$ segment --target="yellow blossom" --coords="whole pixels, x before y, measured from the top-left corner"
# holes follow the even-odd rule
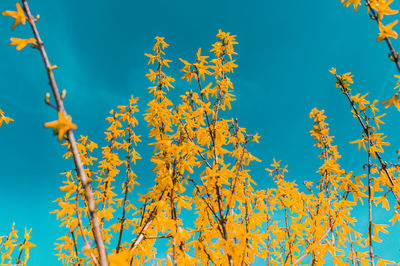
[[[15,45],[17,46],[16,49],[19,50],[23,49],[27,44],[36,44],[37,42],[38,41],[34,38],[25,39],[15,38],[10,38],[11,42],[9,45]]]
[[[378,12],[378,20],[381,21],[384,15],[393,15],[398,13],[398,10],[394,10],[390,9],[389,5],[394,1],[392,0],[388,0],[382,1],[375,1],[371,3],[371,7]]]
[[[17,11],[4,11],[3,10],[2,15],[7,16],[13,17],[15,19],[14,23],[12,27],[12,29],[13,31],[15,27],[20,24],[20,23],[25,24],[26,20],[25,14],[23,9],[21,7],[19,3],[16,3],[16,5]]]
[[[55,121],[45,123],[44,126],[44,127],[49,128],[54,128],[54,132],[58,134],[58,140],[60,141],[62,140],[65,133],[72,129],[76,129],[77,127],[76,125],[71,122],[71,120],[72,120],[70,116],[65,117],[64,113],[61,111],[59,111],[58,114],[59,119]]]
[[[393,104],[400,112],[400,106],[399,102],[398,93],[397,93],[392,96],[392,97],[387,100],[381,102],[383,103],[380,104],[386,104],[385,108],[387,108],[391,106]]]
[[[0,126],[2,125],[3,121],[7,124],[11,121],[15,121],[13,119],[5,116],[3,111],[0,109]]]
[[[123,251],[125,252],[115,253],[113,254],[108,257],[109,263],[110,266],[128,266],[130,265],[129,260],[129,251]]]
[[[349,7],[352,3],[356,12],[358,11],[358,6],[361,5],[361,0],[341,0],[342,4],[344,2],[343,6],[348,7]]]
[[[385,39],[386,38],[392,37],[396,39],[397,39],[398,35],[396,32],[392,30],[393,26],[397,24],[398,22],[398,20],[395,20],[395,21],[385,26],[380,22],[379,21],[379,26],[380,32],[378,37],[377,38],[377,42],[379,42]]]

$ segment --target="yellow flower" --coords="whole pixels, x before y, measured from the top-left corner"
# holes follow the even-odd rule
[[[257,143],[259,143],[259,139],[260,137],[257,132],[256,134],[252,136],[252,140],[256,142]]]
[[[20,23],[25,24],[26,20],[25,14],[19,3],[16,3],[16,5],[17,11],[4,11],[3,10],[2,15],[6,16],[10,16],[14,18],[15,19],[14,23],[12,27],[12,29],[13,31],[15,27],[20,24]]]
[[[393,0],[389,0],[387,1],[378,1],[374,2],[371,4],[372,8],[376,10],[378,14],[378,20],[380,21],[382,20],[384,15],[393,15],[398,13],[398,10],[394,10],[390,9],[389,5],[393,2]]]
[[[71,120],[72,120],[70,116],[65,117],[64,113],[61,111],[58,112],[59,119],[55,121],[45,123],[44,126],[44,127],[49,128],[54,128],[54,131],[57,135],[58,133],[58,140],[60,141],[62,140],[65,133],[72,129],[76,129],[77,127],[76,125],[71,122]]]
[[[349,7],[352,3],[356,12],[358,11],[358,6],[361,5],[361,0],[347,0],[343,5],[343,6],[348,7]],[[341,0],[342,4],[345,0]]]
[[[400,112],[400,105],[398,95],[398,93],[394,94],[390,99],[384,101],[383,100],[381,104],[383,105],[386,104],[385,108],[387,108],[391,106],[393,104]]]
[[[377,42],[379,42],[386,38],[387,37],[392,37],[397,39],[398,35],[395,31],[392,30],[392,27],[398,23],[398,20],[395,20],[395,21],[385,26],[381,23],[379,23],[379,27],[380,31],[379,35],[377,39]]]
[[[16,38],[10,38],[11,42],[9,45],[17,45],[16,49],[19,50],[23,49],[26,45],[30,43],[32,44],[36,44],[36,42],[37,42],[35,38],[24,39]]]
[[[129,260],[130,257],[129,250],[127,250],[119,253],[115,253],[111,255],[108,257],[109,265],[112,266],[128,266],[130,265]]]
[[[11,121],[15,121],[13,119],[5,116],[3,111],[0,109],[0,126],[2,125],[3,121],[7,124]]]
[[[67,197],[73,193],[77,190],[77,186],[74,183],[70,182],[62,182],[68,184],[59,188],[61,192],[62,191],[67,192],[66,194],[66,198]]]

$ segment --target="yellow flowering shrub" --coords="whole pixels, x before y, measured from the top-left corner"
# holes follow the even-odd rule
[[[105,134],[105,145],[101,147],[86,136],[75,137],[74,132],[77,128],[64,107],[65,90],[60,94],[53,72],[58,67],[51,64],[35,23],[39,17],[33,18],[26,0],[16,4],[17,11],[5,11],[1,14],[15,18],[12,29],[28,21],[35,38],[10,38],[18,51],[29,44],[40,51],[46,68],[54,102],[52,104],[50,93],[46,94],[45,103],[57,111],[58,119],[44,124],[45,128],[51,128],[66,150],[63,158],[74,160],[74,168],[62,173],[63,179],[60,189],[64,195],[54,201],[58,206],[53,212],[63,230],[56,243],[56,255],[63,265],[142,265],[149,261],[159,265],[250,265],[259,257],[269,265],[368,265],[395,264],[373,252],[373,243],[381,241],[379,233],[387,233],[388,224],[378,224],[373,222],[372,205],[380,206],[390,212],[392,225],[399,222],[400,192],[399,182],[400,164],[384,162],[385,135],[379,129],[385,114],[379,114],[378,100],[371,101],[364,95],[351,93],[352,73],[338,74],[335,68],[330,69],[336,80],[336,86],[346,97],[361,131],[360,139],[351,141],[366,152],[365,174],[357,175],[342,168],[339,163],[341,156],[330,134],[324,111],[315,108],[308,114],[313,123],[310,133],[320,153],[321,166],[316,170],[319,178],[304,181],[301,186],[286,176],[287,166],[274,159],[266,169],[266,175],[271,176],[275,186],[266,189],[257,186],[250,173],[250,162],[261,162],[248,149],[248,143],[260,141],[258,133],[250,133],[234,119],[225,116],[236,96],[230,77],[237,65],[235,48],[237,36],[219,30],[208,54],[198,48],[194,62],[179,58],[182,65],[181,78],[191,84],[191,89],[181,95],[179,101],[173,101],[167,97],[175,82],[168,69],[172,61],[167,59],[166,50],[169,46],[163,37],[156,37],[152,52],[144,54],[149,58],[148,89],[151,97],[144,115],[154,152],[151,157],[155,184],[145,192],[139,189],[134,165],[142,156],[135,150],[142,138],[133,131],[137,125],[138,98],[130,97],[126,104],[117,106],[109,112]],[[383,26],[382,17],[398,13],[389,7],[393,0],[365,0],[368,13],[377,23],[380,30],[377,41],[386,40],[391,51],[391,60],[399,66],[399,58],[389,39],[398,37],[393,28],[397,20]],[[13,259],[18,266],[26,264],[31,246],[29,232],[25,229],[24,240],[17,245],[17,232],[13,226],[9,235],[0,238],[1,264],[11,265]],[[364,202],[368,200],[368,235],[363,235],[357,225],[352,210]],[[357,12],[362,0],[341,0],[344,6],[353,6]],[[387,107],[393,105],[400,109],[397,92],[392,98],[383,102]],[[166,244],[166,255],[161,259],[156,259],[160,242]],[[13,121],[0,110],[0,125]],[[133,192],[138,195],[138,202],[131,202]]]

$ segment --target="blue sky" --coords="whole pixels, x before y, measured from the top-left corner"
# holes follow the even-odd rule
[[[210,50],[219,29],[237,35],[237,62],[239,67],[231,77],[238,100],[232,104],[232,110],[226,115],[238,118],[240,124],[253,133],[257,132],[261,135],[260,144],[250,146],[250,151],[264,162],[252,165],[253,177],[261,188],[273,186],[264,169],[275,158],[288,165],[288,176],[300,183],[304,180],[315,180],[320,163],[316,156],[319,152],[309,134],[312,124],[307,114],[315,107],[326,110],[327,119],[342,157],[341,164],[345,169],[361,172],[367,154],[356,152],[356,146],[347,143],[360,138],[361,130],[356,120],[352,118],[347,100],[335,87],[335,78],[327,71],[334,65],[339,73],[354,72],[353,92],[370,93],[369,99],[385,100],[393,95],[395,66],[387,57],[388,51],[385,43],[376,43],[378,29],[376,23],[369,19],[364,8],[356,14],[353,9],[341,7],[340,1],[250,1],[245,4],[241,1],[79,1],[29,0],[32,12],[41,16],[38,26],[51,61],[60,67],[55,72],[59,88],[68,90],[65,107],[78,127],[76,134],[87,135],[100,146],[104,144],[105,119],[110,109],[127,103],[131,94],[139,98],[139,109],[143,112],[150,97],[146,88],[151,85],[145,76],[148,71],[146,52],[150,52],[156,36],[163,36],[170,45],[165,56],[173,61],[169,72],[177,81],[171,98],[183,93],[188,87],[186,83],[180,81],[182,64],[178,58],[192,61],[199,47],[203,52]],[[62,180],[60,173],[71,168],[71,162],[61,158],[65,150],[42,124],[56,119],[56,112],[44,104],[45,92],[50,91],[42,62],[38,52],[28,48],[18,51],[7,45],[10,37],[28,38],[32,36],[28,26],[19,26],[11,33],[12,18],[0,17],[0,108],[16,121],[0,128],[0,177],[2,184],[0,188],[0,235],[7,234],[12,223],[22,232],[24,226],[33,228],[31,241],[39,246],[31,250],[31,265],[58,265],[53,249],[55,239],[62,235],[54,215],[48,213],[58,207],[51,202],[62,195],[58,189]],[[389,108],[383,129],[392,145],[385,150],[385,159],[395,161],[395,151],[400,145],[398,136],[400,113]],[[143,157],[136,170],[143,192],[152,183],[149,158],[152,150],[144,143],[136,149]],[[393,233],[392,244],[397,248],[381,250],[386,259],[400,259],[398,233]],[[0,10],[15,10],[15,1],[0,1]],[[138,135],[148,135],[143,117],[139,114]],[[359,210],[360,221],[367,212]],[[399,3],[394,3],[391,8],[400,9]],[[396,39],[393,44],[400,47]]]

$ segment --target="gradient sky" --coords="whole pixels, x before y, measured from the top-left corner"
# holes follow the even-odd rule
[[[369,19],[364,8],[356,14],[353,9],[342,7],[339,0],[319,1],[247,1],[191,1],[79,1],[30,0],[31,12],[42,16],[37,24],[52,64],[60,66],[55,72],[59,88],[68,90],[65,102],[66,109],[78,126],[77,135],[87,135],[100,146],[104,145],[105,118],[110,110],[118,105],[126,105],[131,94],[139,98],[139,108],[142,114],[150,97],[146,88],[151,85],[145,76],[148,71],[146,53],[151,52],[155,36],[163,36],[170,46],[166,51],[166,58],[173,60],[169,74],[177,80],[171,99],[181,94],[189,87],[180,81],[182,64],[178,57],[192,62],[199,47],[205,53],[210,50],[219,29],[237,35],[237,62],[239,67],[231,77],[238,100],[232,103],[232,109],[225,117],[237,117],[241,125],[251,133],[257,132],[261,135],[260,144],[252,144],[249,150],[263,162],[253,164],[252,175],[260,188],[272,187],[271,179],[264,171],[274,157],[288,165],[288,177],[301,183],[305,180],[316,181],[316,171],[321,163],[316,157],[319,152],[309,134],[312,124],[307,114],[315,107],[326,110],[327,119],[342,157],[340,164],[348,171],[361,173],[367,154],[357,151],[357,147],[348,143],[360,138],[361,128],[351,114],[347,100],[335,86],[335,78],[327,71],[334,66],[341,73],[350,72],[354,73],[353,93],[370,93],[369,99],[385,100],[393,95],[395,66],[387,57],[388,51],[384,42],[376,43],[378,29],[376,23]],[[29,265],[59,265],[53,251],[55,239],[65,234],[55,216],[49,213],[58,206],[51,202],[63,194],[58,189],[63,178],[58,174],[71,168],[72,162],[61,157],[65,150],[52,135],[50,129],[43,129],[43,123],[56,119],[56,112],[44,104],[45,93],[50,90],[39,52],[28,48],[18,51],[7,45],[10,37],[28,38],[32,36],[28,26],[19,26],[11,33],[12,18],[0,16],[0,108],[15,121],[0,128],[0,203],[0,235],[8,234],[13,221],[22,236],[24,226],[33,228],[31,241],[39,246],[32,249]],[[400,113],[388,108],[383,129],[392,145],[385,150],[385,159],[395,161],[395,150],[400,147],[399,128]],[[144,141],[137,149],[143,158],[135,170],[142,185],[136,192],[142,192],[153,183],[150,160],[151,150]],[[399,225],[390,229],[391,235],[383,235],[385,245],[376,245],[376,252],[388,259],[400,261]],[[15,10],[15,1],[3,0],[0,4],[0,10]],[[356,212],[365,233],[367,229],[365,208]],[[139,123],[137,134],[148,135],[142,115],[138,115]],[[387,216],[377,210],[377,223],[387,222]],[[400,9],[396,1],[391,8]],[[400,48],[399,40],[392,43]]]

